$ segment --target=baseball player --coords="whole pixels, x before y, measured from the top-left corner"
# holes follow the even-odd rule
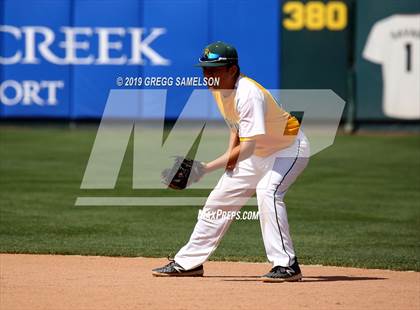
[[[197,65],[203,68],[204,77],[220,78],[219,86],[212,87],[213,94],[222,115],[230,128],[230,141],[226,152],[214,160],[203,165],[203,173],[208,173],[224,167],[225,172],[208,198],[202,212],[213,212],[218,210],[238,212],[251,196],[256,192],[262,234],[267,257],[273,267],[269,272],[261,277],[262,282],[300,281],[302,277],[290,234],[284,197],[288,189],[307,165],[310,153],[308,141],[301,129],[298,120],[280,107],[267,90],[255,81],[241,74],[238,62],[237,50],[231,45],[218,41],[206,47]],[[200,276],[204,274],[203,264],[216,249],[233,219],[221,216],[216,218],[199,218],[188,243],[180,249],[174,258],[164,267],[153,269],[153,276]]]

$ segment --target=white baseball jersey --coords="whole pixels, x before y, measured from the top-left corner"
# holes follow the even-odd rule
[[[382,64],[383,80],[383,108],[384,114],[390,117],[402,119],[420,119],[420,14],[404,15],[397,14],[381,20],[375,23],[368,37],[366,45],[363,52],[363,57],[368,60],[375,63]]]
[[[256,148],[254,154],[262,157],[266,157],[293,144],[300,127],[298,120],[280,107],[270,93],[261,85],[248,77],[241,75],[236,82],[235,89],[229,96],[225,97],[219,92],[215,91],[213,94],[218,105],[220,111],[230,128],[238,131],[238,135],[241,141],[256,139]]]

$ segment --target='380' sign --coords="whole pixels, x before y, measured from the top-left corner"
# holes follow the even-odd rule
[[[333,31],[339,31],[345,29],[348,23],[348,8],[346,2],[336,1],[330,1],[326,3],[319,1],[309,1],[305,3],[298,1],[288,1],[283,6],[283,12],[285,16],[283,20],[283,24],[284,28],[290,31],[297,31],[305,29],[312,31],[318,31],[326,29]]]

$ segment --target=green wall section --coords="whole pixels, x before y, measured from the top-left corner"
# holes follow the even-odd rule
[[[369,62],[362,58],[362,52],[372,26],[377,21],[394,14],[411,14],[420,13],[420,0],[325,0],[321,1],[307,0],[292,1],[284,0],[282,4],[281,41],[281,89],[332,89],[347,102],[355,100],[354,113],[355,121],[388,121],[392,120],[384,115],[382,111],[382,73],[381,66]],[[296,10],[300,10],[296,4],[292,4],[293,10],[285,8],[290,2],[299,3],[303,6],[305,24],[312,13],[308,12],[308,4],[316,2],[321,3],[326,7],[332,3],[342,2],[347,8],[347,20],[346,27],[342,29],[331,30],[326,27],[320,30],[308,29],[307,25],[299,29],[292,30],[285,24],[285,20],[289,20],[293,25],[300,23],[296,18]],[[350,115],[345,111],[343,118]]]
[[[351,31],[352,25],[350,16],[352,12],[352,5],[353,1],[283,1],[283,7],[282,38],[281,85],[282,89],[331,89],[337,93],[342,98],[347,101],[347,77],[349,65],[351,61]],[[305,20],[310,19],[308,12],[307,5],[312,2],[320,2],[325,4],[325,6],[332,2],[341,2],[347,7],[346,24],[345,28],[341,30],[331,30],[326,27],[321,30],[312,30],[307,26],[300,30],[289,30],[285,24],[285,20],[293,18],[294,13],[286,13],[286,6],[291,2],[301,2],[305,7]]]

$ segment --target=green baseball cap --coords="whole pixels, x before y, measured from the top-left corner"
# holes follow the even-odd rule
[[[224,66],[232,64],[238,64],[238,55],[235,47],[231,45],[221,41],[217,41],[207,46],[204,50],[203,55],[199,58],[199,62],[194,66],[203,67],[217,67]]]

